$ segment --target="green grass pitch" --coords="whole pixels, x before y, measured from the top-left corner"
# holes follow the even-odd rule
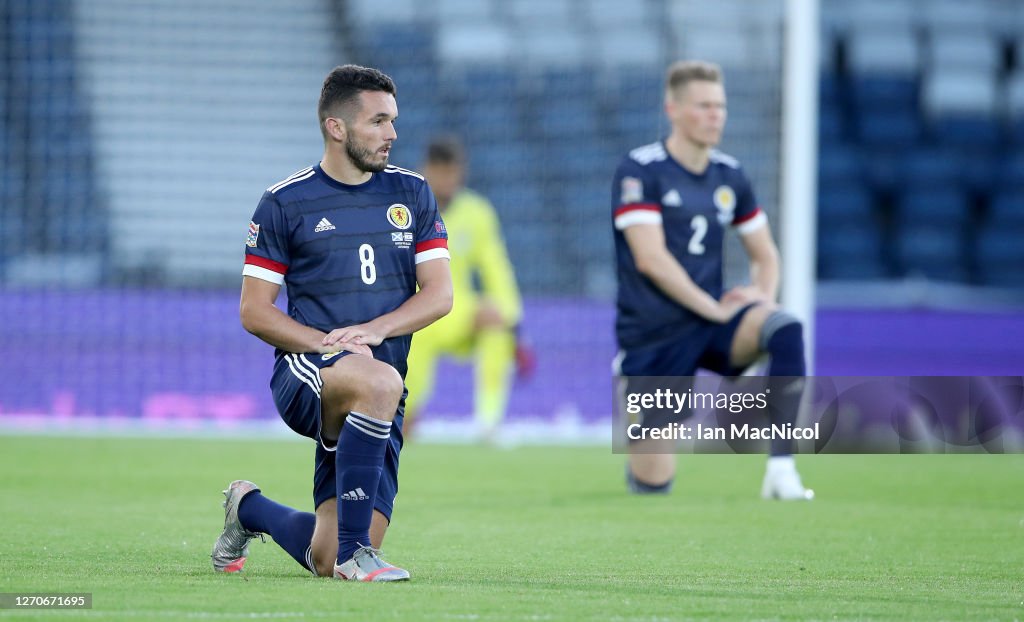
[[[385,545],[386,558],[411,570],[414,580],[405,584],[347,584],[308,576],[276,544],[254,542],[245,572],[235,576],[213,573],[207,554],[222,525],[221,491],[232,478],[254,479],[270,497],[294,506],[309,507],[312,452],[308,443],[277,441],[0,437],[0,592],[92,592],[92,611],[0,611],[0,619],[191,619],[486,620],[889,619],[1024,619],[1024,456],[941,455],[921,456],[807,456],[799,459],[806,483],[816,489],[818,498],[809,504],[762,502],[757,496],[764,459],[758,456],[682,456],[675,490],[669,497],[637,498],[623,493],[622,458],[603,448],[525,448],[506,450],[413,444],[405,450],[395,519]]]

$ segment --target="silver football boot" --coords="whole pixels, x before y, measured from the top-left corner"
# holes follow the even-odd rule
[[[229,485],[228,489],[222,491],[226,498],[223,504],[225,512],[224,530],[215,543],[211,553],[211,558],[214,569],[219,572],[235,573],[242,570],[248,555],[248,544],[251,539],[258,537],[265,542],[263,534],[249,531],[244,528],[238,518],[238,508],[241,501],[248,493],[261,490],[252,482],[244,480],[236,480]]]

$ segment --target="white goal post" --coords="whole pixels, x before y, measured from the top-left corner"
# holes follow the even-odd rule
[[[818,105],[820,0],[786,0],[784,24],[782,116],[780,202],[780,242],[782,257],[782,304],[804,322],[808,374],[814,374],[814,336],[817,226],[816,220]]]

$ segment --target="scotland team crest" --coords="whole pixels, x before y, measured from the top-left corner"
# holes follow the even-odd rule
[[[731,223],[734,218],[734,212],[736,205],[736,196],[734,191],[729,185],[720,185],[714,192],[713,197],[713,201],[718,211],[718,220],[723,226]]]
[[[402,204],[392,204],[387,211],[387,219],[390,224],[399,229],[403,230],[409,228],[412,223],[411,214],[408,208]]]

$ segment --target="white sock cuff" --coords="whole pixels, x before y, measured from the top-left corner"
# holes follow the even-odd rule
[[[346,425],[351,425],[356,429],[374,438],[383,439],[389,438],[393,422],[381,420],[353,411],[346,417]]]

